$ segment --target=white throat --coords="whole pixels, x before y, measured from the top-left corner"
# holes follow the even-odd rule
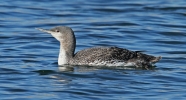
[[[59,55],[58,60],[58,65],[63,65],[68,63],[68,58],[66,52],[63,47],[60,47]]]

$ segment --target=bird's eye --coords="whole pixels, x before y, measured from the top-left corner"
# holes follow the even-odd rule
[[[59,30],[56,30],[56,32],[59,32]]]

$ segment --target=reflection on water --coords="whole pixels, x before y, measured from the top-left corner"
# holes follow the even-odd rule
[[[92,71],[103,70],[107,70],[105,69],[110,70],[155,70],[156,66],[152,66],[148,68],[138,68],[131,66],[124,66],[126,67],[120,66],[78,66],[66,65],[62,65],[64,66],[60,66],[58,67],[60,72],[87,72]]]

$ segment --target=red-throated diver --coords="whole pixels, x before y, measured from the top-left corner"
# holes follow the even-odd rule
[[[123,48],[113,47],[94,47],[82,50],[74,54],[75,49],[76,45],[76,39],[73,30],[69,27],[62,26],[58,26],[49,30],[38,28],[37,29],[43,32],[45,32],[49,33],[60,42],[60,48],[58,60],[58,65],[82,65],[101,66],[128,66],[143,67],[147,68],[147,67],[151,66],[157,62],[161,59],[161,56],[157,57],[151,56],[152,55],[147,55],[137,51],[131,51]]]

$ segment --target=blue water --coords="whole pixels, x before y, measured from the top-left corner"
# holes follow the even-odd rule
[[[53,1],[49,0],[1,0],[0,3],[0,58],[0,100],[68,100],[76,99],[83,100],[93,99],[112,100],[140,99],[171,100],[182,100],[186,99],[186,67],[185,63],[186,59],[186,0],[116,0],[112,1],[106,0],[77,0],[73,1],[69,0],[57,0]],[[145,51],[145,53],[157,56],[161,55],[164,58],[153,68],[148,70],[131,68],[115,67],[117,68],[98,68],[94,66],[90,67],[86,66],[72,66],[65,69],[62,67],[58,67],[57,62],[59,47],[59,43],[50,34],[42,33],[34,28],[43,28],[48,29],[56,26],[69,26],[74,30],[77,40],[77,46],[76,51],[95,46],[116,46],[133,50],[140,50]]]

